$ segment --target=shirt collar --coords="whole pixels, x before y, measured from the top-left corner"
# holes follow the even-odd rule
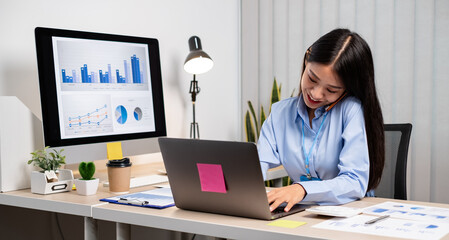
[[[309,117],[308,119],[307,107],[304,101],[303,94],[301,93],[297,102],[297,108],[298,110],[294,120],[295,120],[299,117],[301,117],[304,121],[308,121]],[[320,118],[325,112],[325,106],[323,106],[321,107],[316,109],[315,112],[315,118]]]

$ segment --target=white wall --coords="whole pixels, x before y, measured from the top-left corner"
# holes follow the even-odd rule
[[[221,1],[217,0],[166,0],[90,1],[32,0],[16,1],[0,0],[0,95],[16,96],[28,106],[34,114],[41,118],[40,102],[34,36],[34,28],[38,26],[56,28],[156,38],[159,40],[167,127],[168,135],[178,137],[189,137],[190,125],[192,118],[189,86],[192,76],[183,71],[183,64],[188,52],[188,38],[193,35],[200,36],[203,48],[214,59],[215,65],[210,72],[196,76],[202,91],[197,98],[196,111],[200,129],[201,138],[235,140],[240,140],[240,118],[239,114],[240,62],[240,1],[236,0]]]
[[[447,104],[449,103],[449,79],[449,0],[339,0],[247,0],[242,6],[242,84],[242,113],[247,111],[246,101],[251,100],[257,106],[262,103],[267,110],[273,76],[282,84],[282,94],[284,98],[290,95],[291,90],[298,89],[303,53],[320,36],[337,27],[345,27],[357,32],[366,39],[372,50],[375,63],[376,84],[383,111],[385,123],[411,122],[413,126],[408,163],[409,199],[414,200],[449,203],[449,193],[446,188],[449,181],[449,132]]]

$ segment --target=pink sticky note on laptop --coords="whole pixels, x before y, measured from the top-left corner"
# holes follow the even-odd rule
[[[197,167],[198,169],[201,186],[201,190],[205,192],[210,192],[227,193],[226,189],[222,167],[220,164],[207,164],[197,163]]]

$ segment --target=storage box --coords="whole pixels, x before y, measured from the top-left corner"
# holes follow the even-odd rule
[[[48,182],[44,173],[39,171],[33,171],[31,174],[31,192],[39,194],[48,194],[69,191],[72,189],[73,183],[73,174],[71,170],[67,169],[59,169],[59,181],[55,182]]]
[[[0,96],[0,184],[0,192],[12,191],[21,189],[30,188],[30,178],[31,172],[36,169],[26,163],[31,157],[31,152],[43,148],[43,138],[42,123],[17,97],[9,96]]]

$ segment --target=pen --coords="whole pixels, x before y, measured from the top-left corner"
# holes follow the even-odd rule
[[[131,199],[121,198],[118,201],[119,203],[123,203],[135,205],[148,205],[148,201],[140,201],[135,199]]]
[[[385,216],[381,216],[377,218],[375,218],[364,223],[367,224],[371,224],[375,223],[379,221],[387,218],[391,216],[389,215],[383,215]]]

